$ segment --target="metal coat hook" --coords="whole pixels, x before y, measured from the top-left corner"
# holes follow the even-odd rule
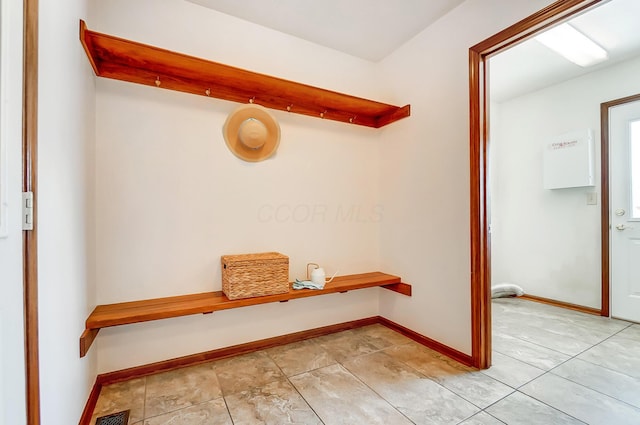
[[[212,95],[211,94],[210,88],[207,88],[205,91],[205,95],[208,96]]]
[[[321,118],[325,118],[324,117],[327,112],[327,110],[326,110],[322,112],[321,111],[320,116]]]
[[[355,119],[356,121],[357,116],[354,116],[350,118],[349,121],[350,123],[354,123]]]
[[[161,83],[161,82],[158,76],[157,75],[155,82],[156,86],[159,87],[160,87]]]
[[[253,104],[255,100],[255,96],[251,98],[250,97],[249,102],[251,104]]]
[[[293,104],[291,104],[286,107],[286,108],[288,112],[290,112],[293,106]]]

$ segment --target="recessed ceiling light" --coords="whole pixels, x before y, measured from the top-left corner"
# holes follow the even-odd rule
[[[535,39],[547,47],[564,57],[568,60],[582,67],[587,67],[608,59],[608,54],[603,48],[568,24],[564,23],[542,33],[536,36]]]

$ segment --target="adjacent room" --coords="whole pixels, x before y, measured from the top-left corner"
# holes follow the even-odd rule
[[[640,39],[633,27],[638,4],[631,0],[615,0],[574,18],[566,24],[598,40],[606,50],[601,55],[576,59],[581,65],[567,60],[543,44],[541,36],[535,37],[491,59],[491,209],[492,279],[495,284],[510,283],[520,286],[527,294],[599,310],[602,304],[601,273],[601,206],[603,195],[601,184],[602,171],[600,103],[640,93],[640,84],[632,76],[638,72],[640,65],[638,54]],[[615,316],[633,320],[639,319],[618,312]],[[577,141],[576,145],[562,149],[568,141]]]

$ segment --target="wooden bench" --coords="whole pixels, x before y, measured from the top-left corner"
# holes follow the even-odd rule
[[[85,356],[101,328],[130,324],[195,314],[208,314],[216,311],[274,302],[285,302],[290,300],[334,293],[342,293],[353,290],[374,287],[380,287],[406,295],[411,297],[411,285],[402,282],[400,277],[378,272],[366,273],[342,276],[338,276],[321,290],[306,289],[296,290],[290,288],[288,293],[235,300],[230,300],[220,291],[152,299],[103,305],[98,305],[89,316],[86,321],[85,330],[80,338],[80,358]]]

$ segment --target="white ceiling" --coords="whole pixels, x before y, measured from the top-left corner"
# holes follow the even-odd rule
[[[464,1],[459,0],[234,0],[186,0],[214,10],[370,61],[377,62]],[[568,61],[533,39],[528,40],[490,59],[490,80],[491,100],[500,102],[624,61],[640,54],[640,0],[612,0],[571,20],[573,26],[608,51],[610,59],[593,67],[583,68]]]
[[[605,49],[609,55],[609,59],[595,66],[584,68],[570,62],[552,51],[534,39],[530,39],[490,59],[490,97],[493,101],[500,102],[607,67],[640,55],[640,0],[613,0],[570,20],[571,25]]]
[[[384,58],[418,33],[465,0],[278,0],[187,0],[192,2],[247,21],[301,38],[357,57],[376,62]]]

